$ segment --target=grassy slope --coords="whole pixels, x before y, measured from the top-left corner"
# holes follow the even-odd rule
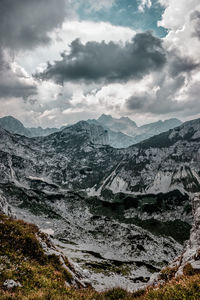
[[[40,300],[44,299],[61,300],[69,299],[74,300],[84,299],[89,300],[117,300],[122,299],[126,300],[135,299],[157,299],[162,300],[195,299],[200,299],[200,275],[184,276],[183,278],[173,279],[168,283],[163,286],[146,290],[140,291],[134,294],[129,293],[121,289],[115,289],[107,291],[103,293],[98,293],[91,289],[76,289],[72,287],[67,287],[65,282],[70,283],[72,279],[70,274],[63,268],[56,256],[46,256],[36,236],[40,235],[40,237],[45,239],[45,234],[43,237],[35,225],[29,224],[19,220],[15,220],[0,214],[0,299],[4,300],[13,299],[35,299]],[[22,287],[19,287],[12,291],[8,291],[4,290],[3,285],[6,279],[12,279],[21,283]],[[66,258],[66,265],[68,263]]]

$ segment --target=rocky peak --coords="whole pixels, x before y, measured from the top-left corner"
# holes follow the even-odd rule
[[[107,120],[111,121],[113,120],[113,119],[111,115],[102,114],[99,118],[98,121],[100,122],[109,121]]]
[[[92,142],[93,144],[104,145],[108,145],[109,143],[108,136],[108,132],[100,125],[89,123],[86,121],[81,121],[73,125],[65,128],[56,136],[60,136],[64,138],[68,138],[70,135],[71,137],[73,136],[85,138],[85,141],[88,142]]]

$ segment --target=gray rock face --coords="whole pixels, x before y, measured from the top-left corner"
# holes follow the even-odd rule
[[[8,201],[15,208],[17,216],[38,224],[40,228],[48,230],[51,234],[81,267],[89,270],[94,285],[102,274],[102,284],[103,288],[112,281],[117,285],[122,281],[124,287],[136,288],[148,280],[152,273],[160,269],[180,253],[182,249],[181,241],[171,233],[178,229],[183,230],[191,221],[191,209],[188,195],[200,191],[200,154],[199,150],[200,138],[200,119],[185,124],[127,149],[115,149],[107,145],[108,136],[106,130],[98,125],[81,122],[49,136],[30,139],[26,137],[14,135],[0,128],[0,189]],[[90,270],[99,270],[99,276]],[[109,270],[109,274],[103,274],[104,269]]]
[[[200,193],[195,193],[192,197],[191,201],[192,203],[193,222],[192,228],[190,232],[190,236],[189,240],[185,243],[185,246],[182,252],[182,254],[177,257],[169,264],[169,268],[177,270],[175,271],[175,276],[182,276],[184,273],[184,269],[188,264],[191,272],[192,268],[194,272],[200,272]],[[147,285],[150,286],[154,285],[155,286],[163,283],[162,277],[160,272],[158,272],[151,276],[151,277]]]
[[[0,196],[0,213],[7,214],[5,215],[11,216],[12,214],[11,208],[8,203],[6,199],[1,194]]]
[[[94,195],[101,196],[102,192],[106,190],[110,190],[115,194],[120,192],[127,193],[142,193],[146,194],[157,193],[166,193],[177,189],[183,193],[196,192],[200,191],[200,150],[199,146],[200,140],[200,119],[186,123],[181,126],[136,145],[128,148],[119,150],[106,146],[108,137],[107,132],[101,126],[91,125],[86,122],[82,122],[67,128],[62,131],[43,138],[29,139],[25,137],[19,137],[11,134],[2,129],[0,131],[0,158],[1,166],[0,181],[5,183],[11,181],[23,185],[35,184],[34,181],[40,184],[46,183],[59,186],[66,189],[86,190],[89,195]]]
[[[174,265],[177,265],[178,267],[177,275],[182,275],[183,273],[184,266],[188,265],[186,264],[191,264],[192,268],[196,270],[200,271],[200,193],[196,193],[193,198],[192,201],[193,221],[193,225],[190,234],[190,238],[184,250],[183,254],[174,261]]]

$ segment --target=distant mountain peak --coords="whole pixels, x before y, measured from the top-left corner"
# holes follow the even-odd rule
[[[7,116],[0,118],[0,127],[12,133],[18,134],[29,137],[44,136],[48,135],[55,132],[59,131],[59,129],[55,128],[48,128],[44,129],[41,127],[40,126],[36,128],[26,128],[21,121],[20,121],[12,116],[8,115],[10,116]]]
[[[110,115],[102,114],[98,119],[99,122],[109,121],[113,120],[113,117]]]
[[[22,135],[29,136],[30,134],[29,130],[23,126],[22,122],[11,116],[6,116],[1,118],[0,119],[0,127],[4,128],[6,130],[12,133],[14,133]]]
[[[108,137],[108,133],[106,129],[101,126],[100,124],[96,124],[90,123],[86,121],[79,121],[79,122],[75,124],[64,128],[61,132],[62,135],[62,133],[71,135],[75,134],[76,135],[77,133],[83,136],[86,136],[86,141],[93,142],[91,143],[102,145],[108,145],[109,143]]]

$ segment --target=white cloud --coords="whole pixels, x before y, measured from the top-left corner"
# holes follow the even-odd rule
[[[23,52],[16,57],[17,62],[22,66],[29,72],[31,73],[35,72],[36,68],[40,68],[44,67],[44,62],[48,61],[52,62],[56,60],[60,59],[60,54],[61,52],[69,50],[69,46],[73,40],[78,38],[84,43],[91,41],[95,41],[100,42],[104,40],[106,42],[113,41],[117,42],[121,41],[123,43],[130,40],[134,36],[136,32],[130,28],[119,26],[115,26],[105,22],[99,22],[83,21],[73,20],[75,21],[65,22],[61,28],[56,30],[51,34],[52,42],[48,47],[39,47],[33,51],[26,52],[26,54]]]
[[[149,8],[153,5],[152,4],[151,0],[141,0],[141,1],[138,7],[139,11],[144,12],[145,8]]]

